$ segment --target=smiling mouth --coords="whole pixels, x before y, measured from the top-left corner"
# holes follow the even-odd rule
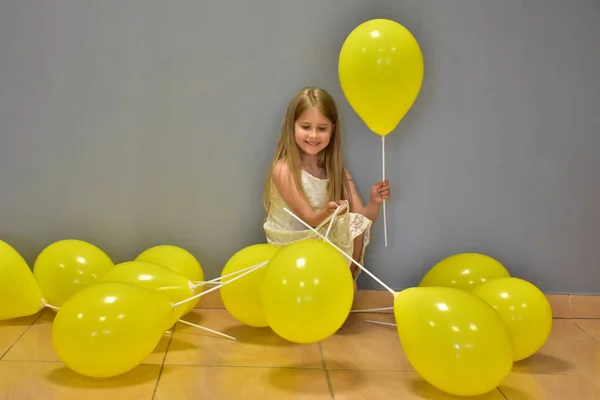
[[[315,142],[305,141],[305,143],[311,146],[318,146],[320,143],[319,142]]]

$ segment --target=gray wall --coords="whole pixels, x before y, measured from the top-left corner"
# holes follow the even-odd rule
[[[376,224],[366,266],[396,289],[414,285],[436,261],[455,252],[482,251],[502,260],[514,274],[531,280],[547,292],[600,293],[600,117],[600,9],[596,0],[404,0],[306,0],[302,2],[268,0],[170,1],[21,0],[0,2],[0,236],[15,246],[31,263],[42,248],[54,240],[73,237],[94,242],[120,262],[155,244],[172,243],[187,247],[200,259],[209,277],[217,276],[223,263],[241,247],[263,241],[261,189],[288,99],[303,85],[319,85],[331,91],[340,103],[346,124],[348,164],[364,196],[380,177],[380,140],[366,129],[344,100],[337,78],[337,56],[344,38],[357,24],[374,17],[393,18],[408,27],[419,40],[425,57],[426,77],[418,103],[388,140],[387,165],[394,194],[388,208],[390,247],[383,247],[382,223]],[[363,288],[379,287],[364,274],[360,283]]]

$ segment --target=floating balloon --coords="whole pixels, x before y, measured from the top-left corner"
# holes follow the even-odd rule
[[[106,273],[101,279],[102,282],[117,282],[128,283],[158,292],[166,296],[173,304],[189,298],[196,294],[195,285],[187,278],[167,268],[154,264],[141,261],[129,261],[117,265]],[[193,301],[179,305],[175,308],[172,317],[172,326],[185,314],[189,312],[193,309]]]
[[[5,320],[27,316],[35,314],[44,307],[43,296],[42,292],[39,286],[26,262],[18,252],[6,242],[0,240],[0,320]]]
[[[255,327],[269,327],[268,323],[264,315],[259,294],[262,281],[267,266],[257,270],[220,288],[220,294],[226,309],[235,319],[247,325]],[[234,273],[269,260],[280,250],[280,247],[270,244],[258,244],[241,249],[229,259],[222,272],[222,276],[233,275],[227,278],[220,279],[222,284],[240,275]]]
[[[114,266],[112,260],[100,249],[94,245],[80,240],[60,240],[46,247],[39,255],[34,264],[33,273],[38,282],[47,301],[52,305],[60,307],[75,293],[98,281],[102,275]]]
[[[405,27],[394,21],[383,19],[373,19],[360,24],[348,35],[341,48],[338,64],[338,70],[341,87],[350,105],[371,131],[381,136],[385,136],[392,132],[414,103],[418,95],[423,81],[424,65],[422,54],[418,43],[414,37]]]
[[[318,240],[303,240],[288,245],[275,254],[266,268],[260,290],[260,297],[265,317],[271,328],[281,337],[292,342],[301,343],[314,343],[325,339],[338,331],[349,315],[353,300],[353,279],[345,258],[329,244]]]
[[[429,270],[419,284],[420,287],[447,287],[456,288],[469,291],[484,282],[491,280],[511,276],[502,264],[496,260],[484,254],[472,253],[463,253],[450,256],[442,260]]]
[[[407,359],[421,377],[435,387],[447,393],[462,396],[472,396],[484,394],[496,388],[508,375],[513,365],[513,347],[509,332],[500,315],[488,304],[480,298],[462,290],[442,287],[409,288],[397,294],[394,303],[394,311],[399,337]]]
[[[472,293],[484,300],[498,311],[507,326],[512,338],[514,349],[514,360],[519,361],[532,355],[540,349],[549,337],[552,326],[552,309],[545,295],[534,285],[524,280],[512,277],[493,280],[482,284],[475,288]]]
[[[85,376],[97,378],[112,377],[130,371],[141,363],[154,350],[168,326],[172,316],[171,304],[167,297],[153,291],[129,284],[117,282],[102,282],[84,289],[73,296],[60,308],[53,323],[52,338],[56,352],[64,364],[76,372]]]
[[[204,275],[203,270],[197,259],[188,251],[180,247],[169,245],[159,245],[148,249],[141,253],[135,260],[138,261],[143,261],[160,265],[168,268],[186,277],[192,281],[204,281]]]

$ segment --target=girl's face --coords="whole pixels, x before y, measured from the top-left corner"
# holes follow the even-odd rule
[[[295,139],[298,146],[304,154],[313,156],[317,155],[327,147],[331,139],[334,126],[332,122],[323,115],[318,109],[311,107],[304,112],[295,122]]]

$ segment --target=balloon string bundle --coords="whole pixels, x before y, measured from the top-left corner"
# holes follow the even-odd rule
[[[180,319],[177,322],[187,325],[218,335],[232,340],[236,340],[236,338],[231,336],[211,329],[200,325],[194,324],[190,322]],[[58,312],[60,308],[50,304],[44,299],[43,300],[43,306],[51,309]]]
[[[321,234],[288,209],[284,207],[284,210],[300,223],[331,245],[344,256],[351,261],[388,291],[395,296],[397,293],[358,262],[348,255],[336,245],[327,238]]]
[[[380,321],[370,320],[363,320],[366,322],[379,325],[390,326],[396,327],[397,325],[394,323]]]
[[[341,207],[341,205],[335,209],[335,210],[329,223],[329,225],[325,235],[325,238],[328,239],[329,235],[330,232],[333,225],[333,223],[337,214]]]
[[[222,336],[232,340],[236,340],[236,338],[226,334],[207,328],[181,319],[179,319],[178,322],[200,329],[210,332],[214,334]]]
[[[195,289],[202,286],[209,285],[218,285],[222,284],[218,281],[224,280],[222,279],[245,272],[257,267],[257,265],[253,265],[253,266],[248,267],[238,271],[236,271],[232,273],[212,279],[208,281],[195,281],[191,283],[194,283],[193,288]]]
[[[352,310],[351,313],[369,313],[382,311],[386,311],[393,310],[393,307],[384,307],[380,308],[374,308],[358,310]]]
[[[196,295],[173,304],[172,307],[175,308],[181,305],[206,295],[221,288],[221,287],[231,283],[263,267],[269,263],[268,260],[253,266],[246,268],[247,271],[224,283],[222,283],[208,290]],[[220,277],[216,279],[221,279],[224,277]],[[233,275],[232,273],[228,275]],[[239,273],[240,271],[235,272]]]

